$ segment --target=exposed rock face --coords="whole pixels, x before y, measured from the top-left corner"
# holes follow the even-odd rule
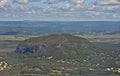
[[[11,68],[10,67],[7,62],[3,61],[1,61],[0,64],[0,71],[6,70]]]
[[[44,54],[46,51],[48,46],[44,44],[40,45],[41,44],[31,44],[33,45],[25,44],[19,44],[16,49],[16,52],[23,53],[35,53]]]

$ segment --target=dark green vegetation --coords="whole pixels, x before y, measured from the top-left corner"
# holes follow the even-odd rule
[[[104,43],[91,43],[86,40],[86,39],[80,37],[72,36],[74,35],[62,34],[58,34],[56,35],[50,35],[41,37],[33,38],[28,39],[21,42],[19,44],[17,48],[16,52],[5,53],[1,53],[1,56],[4,58],[1,58],[1,61],[5,61],[11,66],[10,69],[7,69],[3,71],[0,71],[0,75],[3,76],[119,76],[119,73],[115,72],[116,73],[108,72],[107,73],[106,68],[119,68],[120,64],[119,53],[119,44],[115,45],[114,44],[108,45]],[[33,48],[34,45],[39,45],[41,48],[35,51],[35,49],[33,50],[30,49]],[[115,47],[111,49],[110,47],[113,47],[114,45]],[[27,52],[23,52],[26,51],[26,47],[27,48]],[[46,52],[41,52],[41,51],[45,51]],[[117,47],[118,49],[114,49]],[[43,47],[46,46],[45,48]],[[103,47],[104,45],[104,49]]]

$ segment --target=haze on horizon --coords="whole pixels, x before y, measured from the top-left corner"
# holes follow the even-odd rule
[[[120,0],[0,0],[0,21],[23,20],[32,20],[49,21],[120,21]]]

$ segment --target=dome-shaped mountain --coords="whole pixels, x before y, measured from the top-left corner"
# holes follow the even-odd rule
[[[87,56],[92,53],[93,53],[95,49],[93,45],[85,39],[80,37],[75,36],[67,34],[53,34],[55,35],[42,36],[44,37],[31,38],[23,41],[19,43],[16,49],[16,52],[21,53],[35,53],[36,55],[50,57],[48,56],[53,56],[53,57],[58,59],[63,58],[79,58]]]

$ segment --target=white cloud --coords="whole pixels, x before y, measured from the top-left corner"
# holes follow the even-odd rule
[[[118,6],[109,6],[108,8],[107,6],[107,10],[113,11],[111,10],[116,10],[120,7]]]
[[[115,18],[120,18],[120,15],[118,14],[113,14],[112,17]]]
[[[24,4],[26,4],[30,1],[28,0],[16,0],[17,3]]]
[[[22,12],[25,14],[33,14],[37,13],[33,10],[31,11]]]
[[[39,2],[43,0],[41,0],[29,0],[29,2]]]
[[[15,1],[15,3],[22,4],[27,4],[31,2],[31,3],[34,2],[39,2],[43,0],[13,0],[13,4]]]
[[[47,0],[47,2],[45,3],[52,4],[58,3],[65,0]]]
[[[120,0],[96,0],[95,4],[100,5],[120,5]]]
[[[68,4],[65,4],[63,8],[66,9],[67,9],[71,8],[71,4],[70,3],[66,3]]]
[[[81,7],[82,3],[83,5],[85,0],[70,0],[71,3],[74,4],[74,7],[77,8]]]
[[[70,1],[76,4],[81,4],[85,1],[83,0],[72,0]]]
[[[95,15],[98,16],[100,15],[100,12],[96,12]]]
[[[0,0],[0,8],[4,8],[4,7],[9,5],[10,1],[11,0]]]
[[[95,5],[91,5],[86,9],[91,10],[95,9]]]
[[[57,17],[55,18],[62,17],[60,18],[68,17],[77,18],[75,17],[82,18],[92,18],[90,17],[99,18],[103,18],[103,17],[107,18],[112,17],[117,18],[120,12],[120,0],[96,0],[96,2],[94,3],[84,3],[88,1],[83,0],[0,0],[0,8],[2,8],[7,9],[6,10],[0,9],[0,11],[3,11],[1,12],[0,13],[0,17],[13,17],[11,16],[16,17],[39,17],[37,16],[42,17],[46,17],[46,18],[50,17],[48,18]],[[13,7],[8,7],[5,6],[7,6],[10,5]],[[36,3],[33,3],[34,2]],[[23,5],[24,4],[26,5]],[[6,7],[6,8],[4,8],[5,7]]]

